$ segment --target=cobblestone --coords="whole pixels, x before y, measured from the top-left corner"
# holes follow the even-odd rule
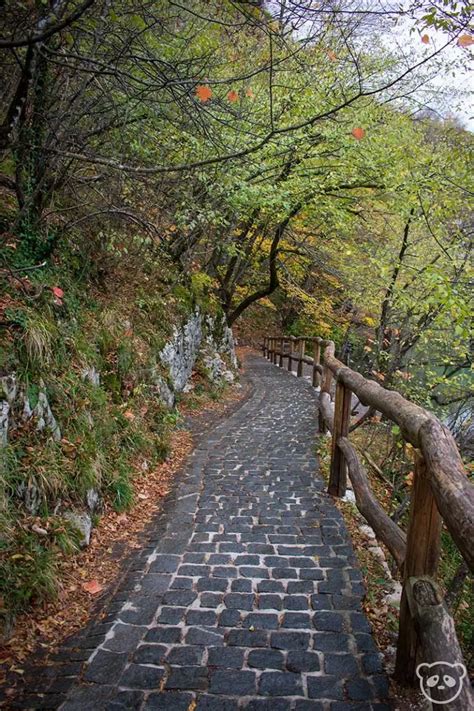
[[[54,675],[43,674],[28,691],[23,708],[100,709],[162,709],[166,711],[235,711],[325,711],[347,708],[383,709],[389,687],[361,605],[364,590],[344,522],[318,475],[313,441],[317,426],[317,394],[309,384],[255,356],[247,363],[254,388],[250,398],[201,440],[169,498],[155,529],[149,528],[146,540],[107,611],[106,623],[92,624],[64,653],[63,665],[85,658],[82,676],[79,661],[62,686]]]

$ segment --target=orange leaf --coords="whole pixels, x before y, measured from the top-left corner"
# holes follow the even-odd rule
[[[425,34],[421,37],[421,39],[422,43],[427,44],[429,44],[430,40],[429,35]]]
[[[239,95],[236,91],[232,90],[228,92],[227,97],[227,98],[230,102],[234,102],[238,101],[239,97]]]
[[[255,96],[251,88],[250,88],[246,90],[246,96],[253,99]]]
[[[332,61],[337,61],[337,56],[335,52],[331,50],[327,50],[327,54],[328,58]]]
[[[352,129],[352,135],[356,140],[360,140],[364,138],[365,134],[365,130],[360,127],[356,127]]]
[[[128,410],[123,413],[124,417],[130,421],[133,421],[135,418],[135,416],[133,412],[129,410]]]
[[[90,581],[82,584],[82,588],[87,592],[90,594],[94,595],[99,593],[103,590],[103,586],[99,584],[100,583],[96,580],[92,580]]]
[[[466,47],[471,46],[474,42],[474,37],[468,34],[463,34],[458,38],[457,45],[460,47]]]
[[[202,102],[206,102],[211,98],[213,94],[211,89],[209,86],[203,85],[198,85],[196,88],[196,97]]]

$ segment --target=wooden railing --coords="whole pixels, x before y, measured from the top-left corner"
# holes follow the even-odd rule
[[[286,337],[264,337],[263,355],[282,368],[285,362],[290,371],[296,362],[298,377],[303,375],[304,364],[311,366],[313,386],[320,387],[319,406],[320,430],[332,432],[331,458],[328,491],[331,495],[343,497],[349,476],[359,510],[392,555],[403,579],[395,676],[401,683],[417,684],[416,669],[418,663],[446,662],[450,664],[464,663],[452,619],[435,579],[439,560],[441,532],[443,521],[470,570],[474,572],[474,487],[469,481],[453,436],[434,415],[406,399],[398,392],[386,389],[348,367],[335,357],[335,343],[320,338]],[[403,438],[415,448],[415,463],[408,529],[406,534],[389,516],[375,497],[365,470],[350,439],[352,393],[356,395],[361,404],[378,412],[399,426]],[[474,708],[474,702],[469,684],[465,683],[456,701],[442,704],[445,709],[461,709]],[[312,358],[305,354],[306,344],[312,347]]]

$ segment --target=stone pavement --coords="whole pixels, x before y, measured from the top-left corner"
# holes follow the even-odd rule
[[[90,626],[64,654],[64,673],[39,682],[20,703],[23,708],[60,708],[65,711],[136,709],[162,709],[166,711],[290,711],[386,710],[388,684],[361,605],[364,590],[344,522],[316,473],[315,438],[317,423],[317,395],[308,383],[256,356],[248,358],[248,372],[254,384],[253,394],[234,414],[214,428],[195,451],[171,501],[109,607],[107,619]]]

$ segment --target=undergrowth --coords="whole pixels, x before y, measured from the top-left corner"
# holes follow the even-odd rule
[[[92,261],[68,251],[40,269],[21,274],[25,255],[8,254],[11,269],[0,271],[0,285],[5,296],[0,300],[0,319],[5,328],[0,346],[0,376],[15,374],[18,394],[13,407],[7,445],[1,449],[0,474],[0,613],[7,633],[15,616],[30,605],[54,597],[59,586],[58,556],[77,552],[79,545],[78,531],[60,514],[69,509],[85,510],[88,491],[99,492],[99,512],[108,506],[122,512],[134,504],[134,480],[168,457],[171,432],[179,420],[178,410],[169,412],[158,397],[157,379],[164,375],[157,355],[172,333],[172,326],[198,305],[212,313],[215,305],[208,295],[209,285],[198,278],[179,281],[168,264],[134,261],[132,250],[126,271],[120,271],[112,255],[106,254],[107,280],[104,276],[104,263],[95,255]],[[38,418],[33,414],[40,400],[46,397],[60,429],[60,437],[55,438],[50,426],[38,431]],[[188,407],[198,407],[203,399],[219,397],[220,392],[200,373]],[[23,412],[24,399],[28,402],[29,416]]]

